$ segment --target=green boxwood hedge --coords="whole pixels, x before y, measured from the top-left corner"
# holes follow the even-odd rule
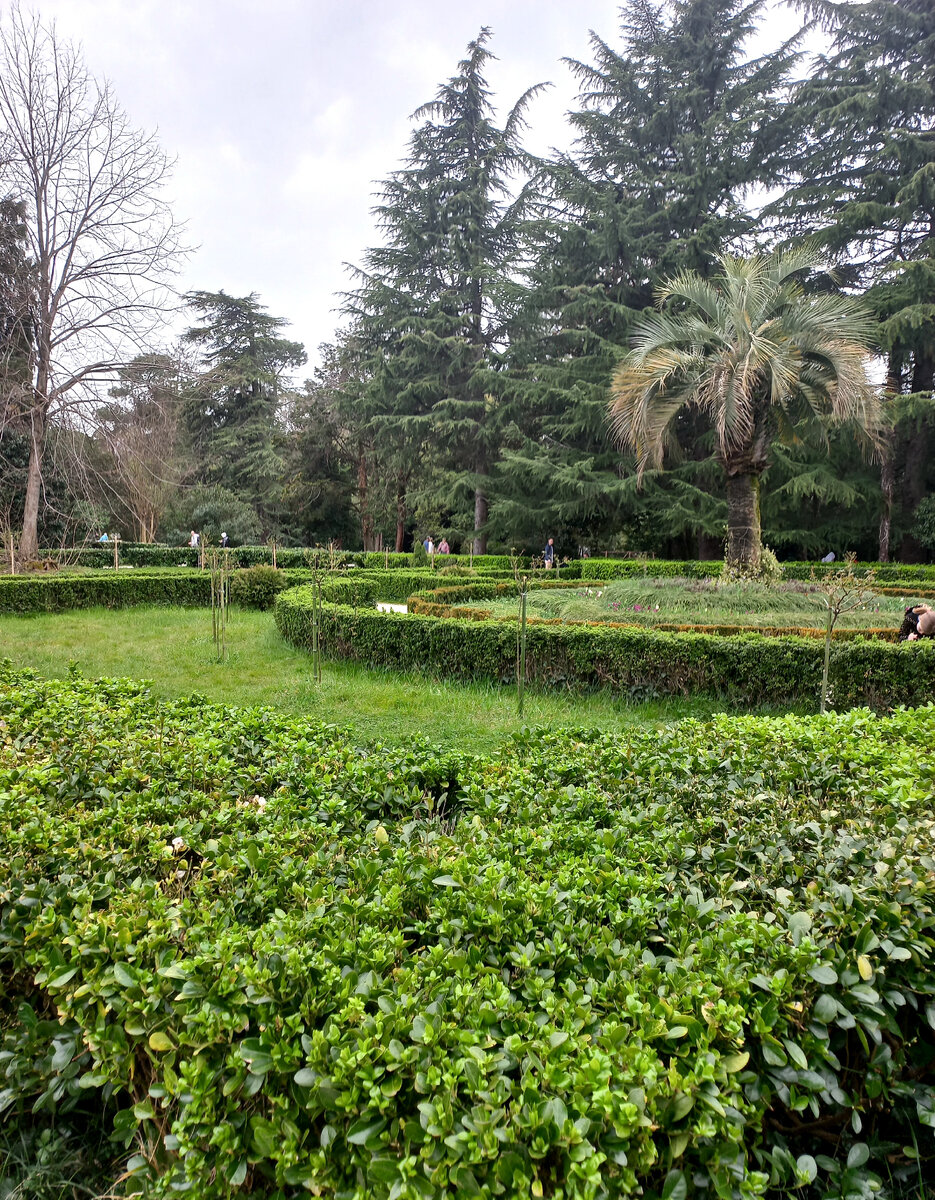
[[[581,579],[598,580],[637,577],[663,578],[682,577],[691,579],[718,577],[724,564],[719,560],[585,559],[577,563]],[[935,565],[887,563],[857,563],[854,569],[859,576],[873,570],[879,583],[914,584],[935,583]],[[818,578],[841,569],[842,563],[827,564],[789,561],[781,563],[784,579],[806,581],[814,574]]]
[[[706,694],[754,704],[769,702],[817,702],[824,646],[814,638],[663,633],[645,629],[538,623],[528,626],[527,679],[532,684],[580,688],[609,687],[625,695]],[[322,640],[327,653],[382,668],[418,670],[449,679],[512,681],[516,670],[516,623],[505,620],[475,621],[379,612],[325,603],[322,612]],[[862,638],[834,643],[831,654],[830,683],[834,703],[841,708],[864,704],[874,707],[924,704],[935,695],[935,643],[891,644]],[[288,642],[307,649],[311,643],[311,589],[299,588],[280,593],[275,608],[276,624]]]
[[[611,734],[529,732],[490,760],[433,749],[359,751],[332,728],[262,710],[223,709],[197,697],[165,704],[129,681],[44,681],[0,667],[0,1111],[6,1133],[90,1112],[114,1134],[114,1194],[293,1200],[307,1192],[331,1200],[441,1200],[445,1197],[842,1200],[919,1195],[935,1161],[935,758],[935,707],[878,718],[865,710],[821,719],[722,719]]]
[[[61,611],[98,606],[116,608],[140,605],[164,605],[197,606],[210,604],[210,572],[194,569],[129,569],[116,572],[112,569],[97,572],[75,573],[62,572],[0,577],[0,613],[20,614]],[[323,597],[343,604],[372,606],[378,600],[403,603],[414,590],[433,584],[438,578],[429,571],[374,571],[355,570],[331,574],[323,573]],[[263,570],[263,584],[255,586],[250,583],[256,567],[233,572],[232,597],[235,602],[255,607],[269,607],[276,591],[311,581],[312,571],[301,568]]]

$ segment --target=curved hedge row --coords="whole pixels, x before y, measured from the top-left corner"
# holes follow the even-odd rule
[[[769,702],[816,702],[819,692],[824,647],[812,637],[767,638],[752,634],[737,636],[660,632],[648,629],[561,625],[530,624],[527,631],[527,681],[540,685],[585,688],[608,686],[626,695],[706,694],[754,704]],[[477,621],[380,612],[327,603],[323,605],[321,633],[326,652],[375,667],[421,671],[449,679],[512,681],[516,671],[516,624],[506,620]],[[863,704],[878,708],[899,704],[922,705],[935,696],[935,643],[889,644],[861,638],[832,645],[830,680],[833,703],[842,708]],[[311,647],[312,600],[309,588],[296,588],[279,594],[274,617],[283,637],[300,648]]]

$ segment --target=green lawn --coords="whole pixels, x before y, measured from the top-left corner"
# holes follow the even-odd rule
[[[559,693],[527,693],[523,720],[516,715],[515,692],[508,688],[447,684],[422,677],[385,674],[344,662],[326,663],[320,688],[312,681],[310,657],[283,643],[268,613],[232,609],[228,662],[215,662],[209,612],[196,609],[140,608],[116,611],[99,609],[21,617],[0,616],[0,641],[5,656],[46,676],[64,676],[74,661],[86,676],[124,676],[151,680],[158,695],[170,697],[197,691],[218,702],[239,705],[260,704],[344,727],[361,743],[434,744],[479,752],[490,751],[522,726],[595,727],[611,731],[637,724],[668,722],[686,716],[704,717],[725,709],[725,703],[709,699],[661,699],[635,705],[604,691],[586,696]]]
[[[530,590],[527,611],[532,616],[569,620],[616,621],[652,626],[660,623],[798,627],[823,628],[827,617],[818,590],[805,583],[787,583],[775,589],[761,585],[722,585],[700,580],[640,578],[579,585],[568,590]],[[838,628],[899,628],[906,604],[917,599],[909,592],[904,596],[874,596],[861,609],[841,615]],[[517,607],[515,597],[482,604],[498,616],[515,616]]]

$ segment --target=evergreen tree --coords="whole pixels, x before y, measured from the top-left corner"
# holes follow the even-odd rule
[[[475,552],[485,551],[491,469],[497,456],[507,404],[507,380],[500,372],[502,354],[518,312],[525,190],[516,199],[510,191],[529,163],[521,145],[524,108],[537,89],[528,90],[499,127],[483,71],[491,58],[488,29],[484,28],[437,97],[413,114],[421,123],[411,137],[406,165],[385,181],[376,213],[385,243],[366,252],[358,290],[347,299],[346,312],[354,322],[354,332],[371,351],[373,396],[380,442],[397,465],[399,502],[398,548],[404,531],[406,496],[413,487],[412,466],[434,452],[450,470],[449,502],[455,508],[459,497],[470,496]]]
[[[799,169],[786,193],[767,210],[788,236],[809,236],[835,259],[842,283],[862,292],[879,321],[878,344],[888,361],[887,389],[894,397],[911,392],[916,398],[912,403],[891,402],[890,436],[882,467],[883,514],[880,526],[880,558],[888,558],[894,532],[905,557],[918,557],[921,548],[910,533],[911,513],[935,482],[935,407],[931,399],[935,376],[935,71],[935,9],[929,0],[867,0],[861,3],[815,0],[802,6],[819,19],[831,36],[831,48],[797,90],[792,108],[798,148],[794,161]]]
[[[759,0],[675,0],[667,5],[631,0],[621,9],[621,44],[615,48],[596,35],[592,37],[593,62],[570,64],[581,84],[580,108],[570,116],[577,138],[573,151],[553,165],[539,225],[540,248],[532,278],[531,301],[536,310],[536,339],[521,348],[513,360],[528,382],[521,436],[501,475],[498,512],[519,512],[524,504],[539,511],[550,528],[575,530],[579,541],[600,541],[627,526],[637,538],[649,504],[653,527],[708,536],[723,522],[723,501],[709,494],[710,449],[697,439],[697,422],[684,420],[683,462],[650,492],[636,497],[633,461],[622,461],[606,423],[607,386],[637,315],[652,305],[655,285],[678,268],[710,273],[716,251],[750,237],[756,222],[743,200],[748,189],[774,182],[780,170],[779,150],[784,141],[783,89],[796,57],[794,41],[763,57],[750,60],[744,50],[766,5]]]
[[[203,323],[188,330],[185,340],[202,348],[205,369],[196,381],[186,403],[186,422],[198,481],[224,487],[254,507],[266,535],[277,528],[283,469],[280,426],[277,420],[288,382],[288,373],[306,362],[304,346],[279,336],[288,321],[270,316],[255,294],[239,298],[225,294],[199,291],[186,295],[187,304],[199,314]]]
[[[395,519],[394,476],[380,457],[369,406],[368,382],[361,360],[360,347],[353,338],[346,337],[336,343],[319,347],[321,362],[302,390],[291,399],[288,416],[289,433],[286,466],[285,503],[306,545],[337,540],[352,547],[362,543],[364,550],[381,549]]]

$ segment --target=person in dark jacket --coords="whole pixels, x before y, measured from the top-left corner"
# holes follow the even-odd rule
[[[904,614],[904,618],[898,634],[898,641],[914,641],[923,638],[935,638],[935,611],[928,605],[908,606]]]

